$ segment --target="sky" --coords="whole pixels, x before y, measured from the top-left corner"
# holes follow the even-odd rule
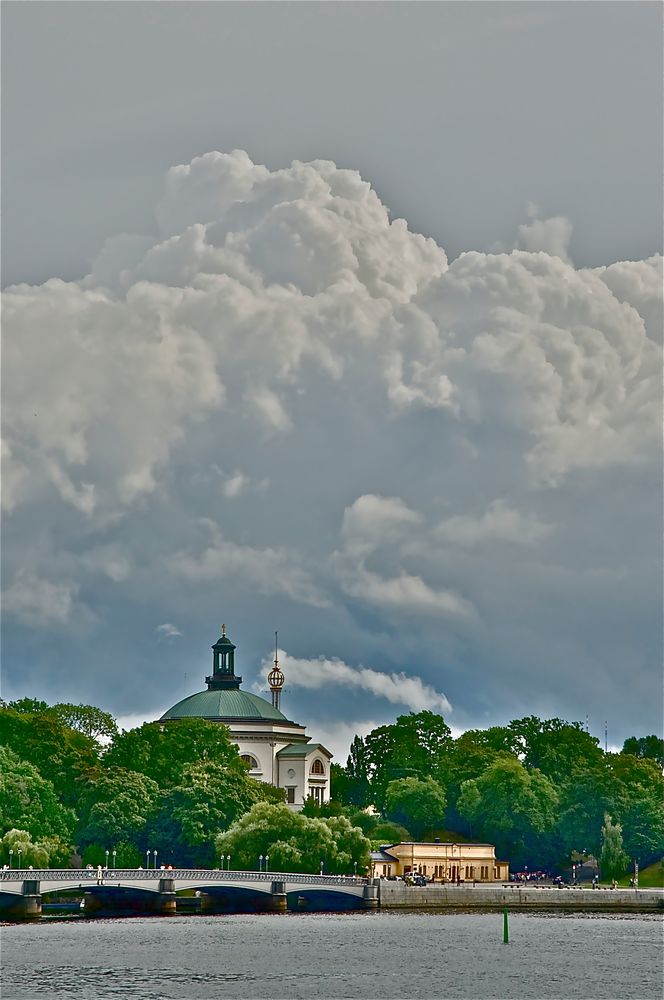
[[[410,711],[440,711],[456,733],[533,714],[579,721],[604,743],[662,731],[661,372],[662,308],[662,8],[651,3],[10,3],[2,8],[2,361],[2,696],[98,704],[129,726],[154,717],[202,686],[222,621],[237,646],[236,665],[247,689],[265,693],[276,633],[286,680],[281,708],[344,761],[351,738]]]

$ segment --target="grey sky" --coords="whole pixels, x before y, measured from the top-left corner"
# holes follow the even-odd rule
[[[582,720],[613,742],[661,729],[661,339],[662,9],[659,4],[11,3],[3,4],[3,286],[3,322],[3,696],[94,702],[126,719],[151,718],[201,686],[222,618],[228,623],[247,688],[261,689],[277,628],[288,674],[283,706],[342,755],[351,737],[410,709],[440,708],[456,730],[535,713]]]
[[[545,216],[566,215],[574,222],[571,255],[579,265],[597,265],[618,259],[647,257],[661,245],[661,6],[654,3],[394,3],[3,3],[3,147],[4,283],[82,275],[106,236],[127,229],[152,229],[151,204],[165,169],[209,150],[246,149],[254,161],[284,167],[293,159],[329,158],[370,178],[383,201],[415,230],[433,236],[452,256],[469,247],[486,250],[501,242],[509,247],[528,200],[536,203]]]

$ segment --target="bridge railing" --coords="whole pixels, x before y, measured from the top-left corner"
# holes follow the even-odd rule
[[[215,869],[123,869],[101,867],[101,875],[106,882],[117,880],[121,882],[155,880],[166,878],[177,880],[192,880],[210,882],[259,882],[271,881],[294,882],[316,885],[365,885],[368,879],[358,876],[329,875],[273,872],[233,871],[223,871]],[[0,882],[17,882],[27,880],[65,882],[77,881],[95,884],[99,876],[99,868],[87,869],[22,869],[0,870]]]

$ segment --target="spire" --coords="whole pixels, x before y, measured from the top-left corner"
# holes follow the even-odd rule
[[[275,709],[280,710],[280,698],[285,679],[283,672],[280,670],[278,660],[278,634],[275,630],[275,652],[274,665],[268,676],[268,681],[272,694],[272,705]]]
[[[226,633],[226,624],[221,626],[221,636],[212,647],[213,655],[213,669],[212,674],[205,678],[209,690],[228,689],[239,689],[242,679],[234,674],[234,654],[236,647],[230,640]]]

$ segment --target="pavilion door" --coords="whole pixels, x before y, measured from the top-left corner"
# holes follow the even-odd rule
[[[451,880],[453,882],[457,880],[457,867],[456,865],[452,865],[450,874]]]

